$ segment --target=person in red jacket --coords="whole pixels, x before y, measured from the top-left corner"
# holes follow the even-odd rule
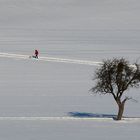
[[[39,54],[38,50],[35,50],[35,58],[38,58],[38,54]]]

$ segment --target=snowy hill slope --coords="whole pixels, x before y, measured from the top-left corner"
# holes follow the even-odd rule
[[[87,29],[91,30],[92,29],[105,30],[112,29],[131,30],[135,30],[140,29],[139,26],[140,21],[137,14],[140,12],[140,4],[138,0],[105,0],[107,1],[101,0],[65,0],[11,0],[0,0],[0,7],[1,27],[18,28],[18,27],[23,28],[28,28],[63,29],[79,29],[83,30],[83,29],[87,30]]]
[[[140,0],[0,0],[0,139],[5,140],[73,140],[116,140],[120,139],[127,140],[139,140],[140,135],[139,131],[140,103],[139,89],[128,90],[128,95],[134,96],[132,97],[138,100],[138,103],[128,102],[125,109],[124,116],[126,116],[123,121],[117,122],[111,118],[117,114],[117,107],[111,96],[93,96],[89,91],[94,83],[92,80],[94,72],[98,65],[103,59],[115,57],[124,57],[133,62],[140,61],[140,20],[139,16],[140,10]],[[40,61],[30,61],[27,55],[32,55],[35,49],[39,50]]]
[[[35,48],[40,50],[40,53],[44,54],[53,55],[60,57],[69,58],[74,58],[90,60],[100,60],[109,57],[117,56],[122,57],[122,56],[135,60],[139,57],[140,31],[140,20],[138,15],[140,12],[140,2],[137,0],[83,0],[15,0],[0,0],[0,51],[3,52],[19,53],[23,53],[27,54],[32,52]],[[68,51],[63,51],[66,49]]]

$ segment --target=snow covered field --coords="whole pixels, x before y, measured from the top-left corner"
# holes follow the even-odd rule
[[[125,109],[124,116],[128,118],[118,122],[111,119],[117,114],[117,107],[111,96],[98,96],[92,95],[89,91],[94,83],[92,80],[94,74],[94,70],[98,67],[103,59],[115,57],[123,57],[133,62],[140,61],[140,20],[139,16],[140,10],[140,4],[139,0],[0,0],[0,140],[86,140],[135,140],[139,140],[140,134],[140,89],[135,89],[128,91],[138,102],[128,102]],[[34,49],[40,50],[40,56],[39,60],[29,59],[29,56],[33,54]]]

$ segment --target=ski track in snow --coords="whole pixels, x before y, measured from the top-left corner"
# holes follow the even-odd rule
[[[98,66],[102,64],[101,62],[93,61],[80,60],[70,59],[57,58],[53,57],[38,57],[40,58],[36,60],[43,61],[57,62],[66,63],[81,64],[87,65],[91,65]],[[14,54],[8,53],[0,53],[0,57],[6,58],[10,58],[23,59],[30,59],[29,56],[29,55]]]
[[[86,117],[81,118],[79,117],[0,117],[0,121],[88,121],[103,122],[116,122],[120,123],[118,122],[123,123],[134,123],[134,122],[138,123],[140,122],[140,118],[122,118],[122,120],[120,121],[114,121],[113,118],[104,118],[92,117],[94,118]]]

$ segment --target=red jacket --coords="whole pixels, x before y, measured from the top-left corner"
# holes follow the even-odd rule
[[[35,55],[37,56],[39,54],[38,50],[35,50]]]

